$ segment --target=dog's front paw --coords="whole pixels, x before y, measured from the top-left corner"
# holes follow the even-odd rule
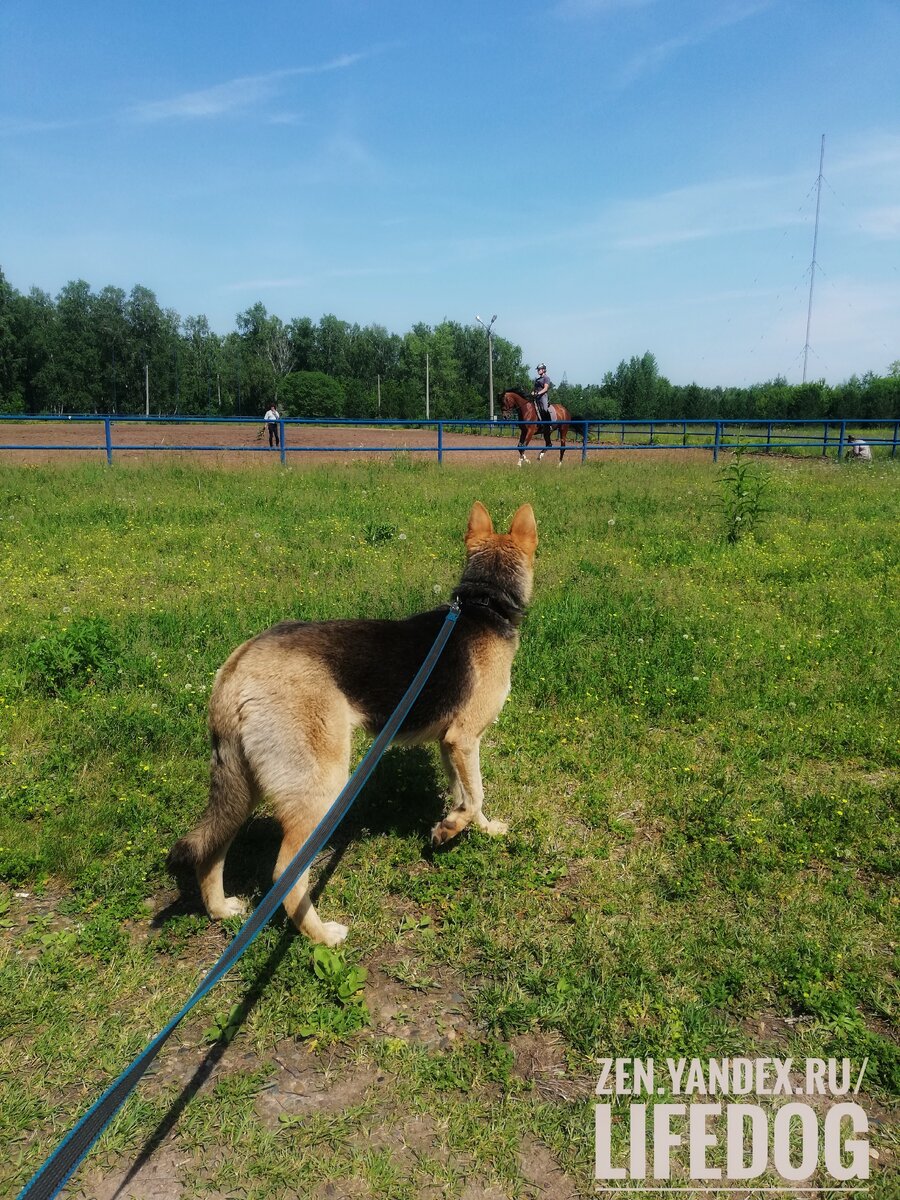
[[[210,910],[209,915],[215,919],[223,920],[232,917],[245,915],[247,911],[247,903],[240,898],[232,896],[233,897],[225,897],[221,905],[217,906],[215,910]]]
[[[487,820],[482,818],[478,825],[481,831],[491,836],[501,836],[507,834],[509,826],[506,822],[495,820]]]
[[[456,820],[451,812],[445,819],[434,826],[431,835],[432,848],[438,848],[457,836],[468,823],[467,819]]]
[[[329,947],[334,947],[342,943],[347,937],[349,930],[347,926],[337,922],[322,922],[322,935],[318,940],[323,944]]]

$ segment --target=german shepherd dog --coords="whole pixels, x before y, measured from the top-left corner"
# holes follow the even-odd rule
[[[283,621],[235,649],[217,674],[210,699],[211,775],[208,806],[197,827],[173,846],[167,859],[170,870],[194,867],[209,917],[224,918],[244,912],[244,903],[223,893],[223,870],[226,854],[239,828],[261,800],[268,799],[282,827],[283,839],[275,869],[277,879],[338,796],[349,776],[352,730],[360,726],[375,735],[385,726],[437,636],[448,610],[446,606],[402,620]],[[467,561],[454,597],[461,609],[454,631],[397,737],[408,745],[437,739],[452,789],[451,811],[432,830],[432,843],[439,847],[473,823],[490,835],[505,834],[507,825],[484,817],[479,751],[481,736],[499,713],[509,693],[511,666],[519,641],[519,626],[531,595],[537,532],[533,510],[527,503],[516,511],[508,534],[496,534],[485,506],[474,502],[465,537]],[[308,895],[308,870],[286,896],[285,907],[295,926],[313,940],[334,947],[347,936],[346,925],[321,920]]]

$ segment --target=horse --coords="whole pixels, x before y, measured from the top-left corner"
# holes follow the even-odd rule
[[[514,410],[518,410],[520,437],[517,447],[519,454],[518,467],[529,462],[525,450],[536,432],[540,430],[543,434],[545,445],[538,455],[538,461],[542,460],[546,451],[552,448],[551,430],[555,427],[558,432],[560,449],[558,466],[562,465],[566,447],[566,439],[570,422],[574,419],[572,413],[560,403],[551,404],[551,420],[542,420],[534,401],[519,390],[509,389],[501,393],[500,400],[504,416],[510,417]]]

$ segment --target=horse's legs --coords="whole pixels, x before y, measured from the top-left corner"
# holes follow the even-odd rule
[[[542,460],[547,450],[552,448],[552,424],[549,415],[546,417],[539,413],[540,425],[534,428],[539,429],[543,436],[545,445],[538,455],[538,461]]]
[[[531,439],[531,428],[524,425],[520,425],[520,439],[517,448],[519,453],[518,466],[529,463],[525,450]]]
[[[561,467],[566,448],[566,441],[568,430],[568,425],[559,425],[558,429],[560,448],[558,467]]]

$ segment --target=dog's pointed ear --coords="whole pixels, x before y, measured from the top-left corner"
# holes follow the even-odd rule
[[[520,549],[529,554],[533,554],[538,544],[538,539],[535,516],[531,504],[524,504],[518,509],[513,518],[509,532],[515,543]]]
[[[470,512],[465,539],[466,546],[471,549],[476,543],[492,535],[494,530],[491,518],[485,506],[480,501],[475,501]]]

